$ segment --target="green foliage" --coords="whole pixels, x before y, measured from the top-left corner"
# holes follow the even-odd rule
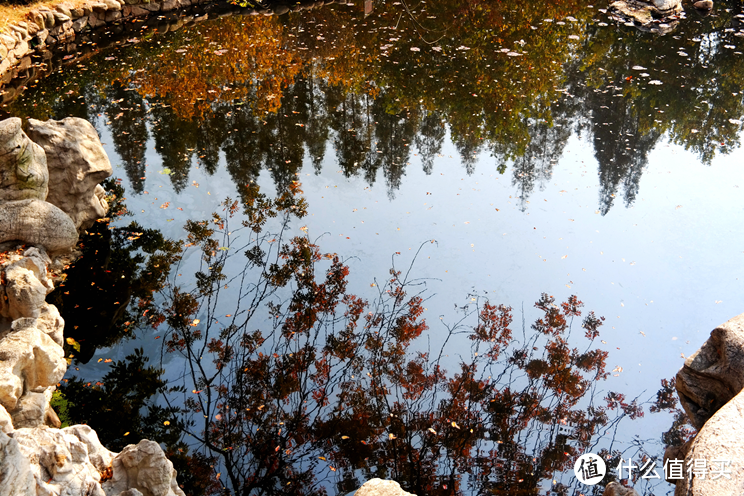
[[[70,409],[72,405],[68,399],[61,390],[57,389],[53,394],[49,405],[53,408],[61,422],[61,428],[67,427],[76,423],[70,415]]]

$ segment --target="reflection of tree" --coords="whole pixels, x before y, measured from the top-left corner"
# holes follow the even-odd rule
[[[542,189],[552,175],[553,168],[561,156],[566,143],[570,137],[572,130],[568,121],[562,120],[548,124],[544,122],[536,122],[530,125],[530,142],[527,146],[524,154],[514,159],[512,184],[519,186],[519,197],[521,201],[521,208],[525,211],[527,199],[538,183]]]
[[[432,173],[434,159],[440,153],[446,132],[442,116],[437,112],[426,112],[422,118],[418,133],[414,137],[414,143],[421,157],[424,172],[428,175]]]
[[[145,171],[145,153],[149,136],[146,125],[147,119],[147,109],[144,99],[132,88],[126,87],[119,83],[115,83],[107,89],[102,111],[106,112],[115,150],[122,161],[134,193],[142,193],[144,187]]]
[[[66,271],[67,276],[46,299],[56,305],[65,321],[65,336],[76,340],[80,345],[80,349],[67,348],[68,355],[83,363],[87,363],[99,347],[110,346],[124,337],[131,337],[138,326],[160,322],[161,318],[153,302],[154,294],[162,289],[173,263],[180,257],[181,244],[163,238],[159,230],[142,228],[135,221],[124,227],[110,227],[108,221],[96,223],[81,240],[80,246],[82,254]],[[124,208],[120,202],[123,189],[111,183],[107,186],[117,195],[113,210]]]
[[[737,54],[741,41],[729,27],[734,13],[681,22],[676,33],[662,41],[643,32],[599,26],[596,11],[577,1],[526,2],[515,10],[497,2],[476,1],[422,4],[408,13],[401,4],[379,9],[363,20],[344,7],[316,9],[309,16],[253,17],[207,22],[172,33],[168,43],[142,40],[129,54],[128,64],[99,60],[69,83],[53,74],[48,81],[57,91],[28,90],[28,101],[14,104],[13,113],[41,118],[71,115],[93,116],[90,106],[106,93],[112,95],[104,106],[121,156],[132,178],[141,177],[143,125],[143,104],[155,109],[149,115],[157,148],[179,189],[186,182],[193,152],[208,173],[216,169],[220,150],[224,150],[232,175],[244,185],[268,168],[279,189],[286,188],[306,158],[318,171],[331,139],[340,168],[347,174],[361,174],[371,183],[381,168],[392,194],[405,171],[406,144],[417,144],[425,170],[430,170],[440,136],[447,128],[469,174],[482,151],[489,151],[501,163],[515,162],[515,177],[525,201],[537,183],[550,176],[549,152],[557,158],[568,128],[580,128],[593,141],[599,165],[601,211],[607,212],[622,189],[626,205],[633,203],[647,155],[663,135],[696,153],[705,163],[739,145],[744,99],[736,83],[744,76],[744,67]],[[560,132],[552,127],[556,122],[569,125]],[[139,137],[126,140],[121,136],[124,131]]]
[[[541,482],[559,477],[595,439],[600,430],[625,416],[632,418],[643,414],[638,404],[612,392],[606,396],[606,406],[599,406],[596,385],[605,378],[605,352],[591,347],[603,320],[589,313],[581,324],[590,346],[573,347],[567,339],[574,319],[580,319],[582,303],[572,296],[562,305],[546,294],[535,305],[540,316],[531,328],[513,336],[511,309],[477,297],[468,314],[445,331],[440,349],[418,350],[416,339],[429,329],[424,317],[424,295],[402,272],[393,269],[371,301],[347,292],[348,269],[336,255],[325,255],[305,237],[289,237],[288,219],[304,215],[305,205],[294,182],[276,199],[266,198],[253,186],[247,188],[243,229],[231,226],[240,204],[226,201],[225,210],[208,222],[188,221],[189,242],[201,249],[202,262],[192,291],[170,285],[164,305],[167,329],[160,329],[168,351],[182,356],[187,365],[181,383],[165,395],[173,406],[183,404],[183,410],[170,421],[190,434],[203,458],[216,460],[220,483],[234,494],[321,493],[330,483],[347,492],[372,476],[395,478],[411,491],[423,494],[448,494],[487,490],[496,494],[537,494]],[[451,374],[444,369],[444,349],[462,333],[470,338],[470,352]],[[220,301],[227,286],[238,295],[234,308],[226,315]]]

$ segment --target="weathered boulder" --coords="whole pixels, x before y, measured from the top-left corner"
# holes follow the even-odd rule
[[[69,251],[76,245],[78,236],[76,226],[67,214],[52,204],[38,199],[27,199],[0,203],[0,243],[8,241],[15,241],[26,244],[33,244],[42,246],[49,252],[58,252]]]
[[[0,496],[27,496],[36,494],[36,485],[29,461],[23,454],[20,449],[18,442],[3,432],[0,432]]]
[[[364,484],[356,491],[355,496],[416,496],[411,493],[404,491],[398,482],[390,480],[386,480],[375,478],[368,481]]]
[[[740,393],[720,409],[708,420],[689,445],[684,458],[684,477],[676,481],[675,496],[706,496],[739,495],[744,494],[744,393]],[[706,464],[695,469],[695,463],[702,463]],[[665,453],[665,463],[669,454]],[[687,467],[693,467],[689,472]]]
[[[13,320],[24,318],[36,318],[40,317],[42,309],[45,305],[46,295],[52,291],[54,287],[52,282],[47,275],[46,267],[50,261],[47,255],[36,248],[31,248],[25,252],[23,257],[4,268],[4,278],[6,282],[5,291],[7,298],[7,317]]]
[[[739,393],[744,387],[744,313],[724,323],[712,331],[710,337],[701,348],[686,360],[684,365],[677,375],[676,386],[681,403],[692,423],[697,429],[701,429],[711,416]]]
[[[21,118],[10,118],[0,122],[0,201],[8,201],[28,199],[36,199],[45,200],[48,193],[48,182],[49,178],[44,150],[37,144],[31,141],[21,128]]]
[[[42,427],[17,429],[11,435],[18,443],[21,453],[30,464],[32,474],[36,484],[36,490],[33,494],[37,496],[49,496],[62,494],[72,496],[106,496],[100,485],[101,472],[89,455],[92,450],[110,465],[113,454],[103,448],[94,433],[82,431],[83,438],[77,436],[79,426],[60,430]]]
[[[148,440],[142,440],[136,445],[128,445],[113,460],[113,477],[102,485],[107,494],[118,495],[122,492],[133,489],[137,490],[145,496],[186,496],[178,486],[176,479],[176,473],[171,462],[166,457],[158,443]]]
[[[14,428],[13,429],[12,419],[10,415],[4,407],[0,404],[0,432],[6,433],[12,432]]]
[[[43,122],[33,119],[28,120],[28,134],[31,139],[40,145],[46,153],[50,182],[55,185],[47,197],[47,201],[57,206],[71,217],[76,227],[84,229],[91,226],[96,220],[105,216],[108,207],[101,194],[102,189],[98,184],[112,174],[111,164],[94,127],[84,119],[71,117],[58,121],[51,120]]]
[[[18,330],[14,329],[0,341],[0,403],[9,413],[16,409],[18,401],[26,391],[40,391],[48,387],[56,385],[63,377],[67,367],[67,363],[64,358],[63,348],[56,343],[46,334],[34,327],[28,327]]]
[[[693,3],[693,5],[696,9],[704,11],[708,11],[712,9],[714,5],[713,1],[711,0],[698,0]]]
[[[44,426],[48,402],[47,395],[43,392],[38,392],[28,391],[20,397],[14,410],[9,412],[12,418],[12,422],[15,429],[32,427]]]

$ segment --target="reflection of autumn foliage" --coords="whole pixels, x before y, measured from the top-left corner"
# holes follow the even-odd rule
[[[255,99],[257,113],[275,112],[280,106],[282,88],[292,82],[299,70],[298,56],[284,47],[282,41],[282,27],[274,17],[257,16],[247,19],[239,17],[223,19],[220,23],[209,22],[188,31],[177,33],[178,42],[168,46],[154,57],[142,56],[137,72],[121,74],[119,78],[136,84],[140,93],[150,98],[160,97],[165,99],[179,117],[186,119],[200,116],[209,111],[211,103],[244,99]]]
[[[591,347],[603,320],[590,312],[580,323],[588,346],[571,346],[569,336],[575,319],[581,319],[583,305],[574,295],[560,304],[544,293],[535,305],[540,316],[530,328],[515,332],[511,308],[475,296],[464,318],[438,336],[430,330],[424,316],[424,295],[406,271],[392,269],[372,301],[347,292],[349,269],[336,254],[325,254],[304,236],[290,236],[288,222],[306,212],[297,182],[278,198],[269,200],[254,187],[246,194],[243,228],[233,227],[240,204],[230,201],[209,221],[188,223],[189,244],[201,250],[202,263],[192,290],[170,286],[166,306],[165,347],[185,359],[184,398],[169,397],[172,404],[185,404],[182,425],[207,456],[219,458],[220,483],[235,494],[283,493],[320,495],[330,483],[347,492],[371,476],[394,478],[418,494],[458,494],[472,489],[500,494],[536,494],[541,483],[570,468],[575,458],[595,440],[600,428],[623,416],[634,418],[644,414],[638,405],[613,392],[607,395],[604,407],[596,403],[596,384],[606,378],[605,352]],[[469,354],[456,363],[444,353],[463,333],[470,339]],[[234,308],[223,317],[221,294],[230,288],[237,297]],[[439,343],[434,349],[420,349],[422,334]],[[444,370],[455,363],[455,373]]]

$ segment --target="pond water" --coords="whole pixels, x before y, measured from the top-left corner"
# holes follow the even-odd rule
[[[739,313],[744,294],[744,238],[741,227],[744,153],[740,146],[744,108],[744,48],[740,4],[720,2],[707,18],[689,11],[669,34],[658,36],[616,22],[599,3],[541,1],[516,4],[485,2],[381,2],[366,17],[361,4],[336,5],[280,16],[236,16],[188,24],[173,32],[148,27],[105,49],[96,49],[34,84],[2,110],[10,115],[43,119],[79,116],[94,122],[124,190],[129,217],[118,217],[112,225],[126,227],[132,220],[173,240],[186,239],[185,222],[210,218],[226,197],[248,202],[254,185],[271,198],[300,182],[308,216],[288,222],[288,234],[306,236],[325,253],[336,254],[350,267],[348,291],[370,300],[381,296],[392,263],[426,285],[425,314],[429,327],[411,349],[443,350],[442,364],[452,373],[476,355],[470,339],[449,333],[461,320],[472,323],[486,300],[511,307],[519,347],[533,342],[531,324],[542,314],[533,305],[544,291],[561,303],[574,295],[605,321],[593,345],[606,351],[607,379],[596,384],[596,402],[613,390],[646,403],[708,337],[711,329]],[[529,473],[524,468],[473,472],[451,446],[427,483],[418,469],[386,468],[383,458],[366,466],[338,448],[332,472],[317,455],[292,461],[297,473],[308,470],[318,478],[308,488],[344,493],[375,472],[399,478],[404,487],[437,493],[493,491],[497,494],[575,493],[594,490],[574,480],[569,445],[559,460],[519,487],[508,475]],[[168,306],[167,291],[153,298],[143,297],[155,287],[154,261],[127,290],[106,285],[109,297],[81,289],[63,302],[68,326],[92,327],[90,313],[74,314],[72,306],[132,299],[130,310],[106,311],[89,342],[97,342],[68,373],[92,382],[102,380],[109,360],[122,360],[139,346],[159,360],[162,330],[151,330],[136,301]],[[615,456],[660,457],[672,417],[664,413],[633,420],[627,411],[623,421],[581,449],[610,449]],[[205,322],[230,313],[239,298],[238,270],[226,265],[227,284],[220,301],[191,316]],[[116,235],[124,262],[107,261],[133,278],[132,256],[148,252],[132,229]],[[189,251],[171,277],[187,289],[195,288],[200,252]],[[165,355],[165,378],[193,389],[184,374],[188,359]],[[94,261],[67,281],[82,289],[106,275]],[[674,488],[663,482],[637,480],[639,493],[665,494]],[[136,340],[108,340],[99,333],[135,326]],[[529,433],[515,441],[528,459],[538,444]],[[587,347],[577,319],[569,346]],[[272,326],[270,312],[258,311],[251,326]],[[331,262],[323,258],[317,268],[318,278]],[[529,370],[516,382],[535,379]],[[265,231],[279,230],[270,220]],[[243,233],[239,245],[254,237]]]

